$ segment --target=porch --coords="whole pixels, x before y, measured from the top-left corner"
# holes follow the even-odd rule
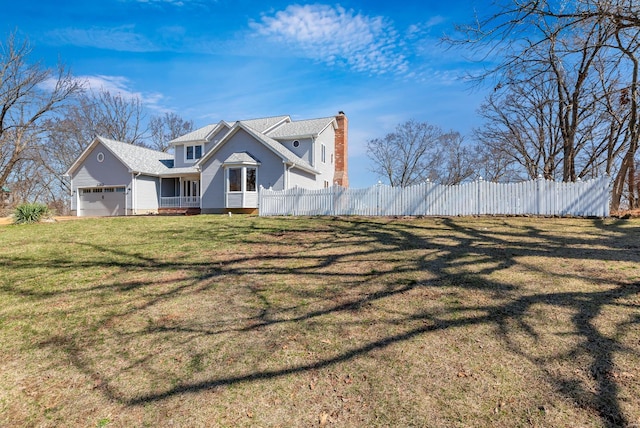
[[[159,209],[174,208],[200,208],[200,196],[178,196],[166,197],[162,196],[164,197],[160,197]]]
[[[188,177],[181,177],[161,178],[160,183],[161,192],[158,203],[159,213],[187,214],[192,213],[199,213],[201,205],[200,184],[199,178],[193,175]]]

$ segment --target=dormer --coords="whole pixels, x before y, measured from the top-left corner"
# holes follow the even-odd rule
[[[200,160],[230,129],[230,125],[223,121],[218,122],[220,123],[205,126],[175,139],[170,142],[174,149],[174,166],[177,168],[181,167],[192,166]]]

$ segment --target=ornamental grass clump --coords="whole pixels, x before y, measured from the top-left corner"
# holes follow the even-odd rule
[[[19,224],[31,223],[35,223],[39,222],[44,219],[50,217],[51,213],[49,209],[45,204],[39,203],[26,203],[18,206],[15,211],[14,216],[14,223]]]

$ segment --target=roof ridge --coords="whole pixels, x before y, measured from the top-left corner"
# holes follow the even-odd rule
[[[174,156],[169,153],[157,150],[144,146],[125,142],[105,137],[100,135],[96,135],[97,138],[104,142],[105,140],[109,142],[115,143],[127,146],[128,147],[133,147],[137,149],[142,149],[153,152],[153,153],[160,154],[173,157]]]
[[[313,121],[326,120],[331,120],[335,119],[335,116],[326,116],[328,117],[310,118],[308,119],[292,120],[292,124],[294,122]]]

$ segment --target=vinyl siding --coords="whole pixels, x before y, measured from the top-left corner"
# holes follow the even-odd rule
[[[157,212],[159,207],[158,196],[159,178],[140,175],[141,176],[136,177],[135,190],[135,196],[136,200],[134,206],[135,214],[153,213]]]
[[[227,141],[202,167],[202,205],[203,211],[225,209],[225,171],[222,164],[231,154],[246,151],[261,163],[258,168],[258,186],[269,187],[278,190],[284,189],[284,165],[282,159],[243,130],[240,130]]]
[[[104,186],[123,186],[130,187],[131,183],[131,175],[126,167],[107,149],[100,142],[88,155],[84,162],[75,171],[71,177],[74,194],[72,198],[72,210],[77,211],[78,194],[77,189],[84,188]],[[101,152],[104,156],[103,162],[97,162],[97,155]],[[130,194],[127,194],[127,206],[131,206]]]
[[[187,164],[184,162],[185,154],[185,146],[183,145],[176,145],[174,148],[174,167],[178,168],[181,167],[190,166],[193,164],[191,163]]]
[[[205,143],[203,155],[207,153],[212,147],[228,133],[229,129],[225,127],[224,127],[211,137],[211,139],[209,142]]]
[[[314,167],[322,173],[317,178],[318,188],[322,188],[325,180],[332,184],[335,170],[335,131],[331,125],[330,127],[325,128],[315,141],[314,150],[314,154],[315,160]],[[321,147],[323,143],[326,148],[326,162],[322,163],[321,152]]]
[[[291,169],[289,172],[289,188],[298,187],[309,189],[314,189],[323,188],[323,181],[318,181],[315,175],[306,172],[298,169]]]
[[[298,139],[282,140],[279,142],[284,145],[288,149],[299,157],[307,162],[313,166],[315,161],[317,164],[317,159],[313,159],[313,140],[310,138],[302,138]],[[300,144],[297,148],[293,146],[293,141],[298,140]]]

